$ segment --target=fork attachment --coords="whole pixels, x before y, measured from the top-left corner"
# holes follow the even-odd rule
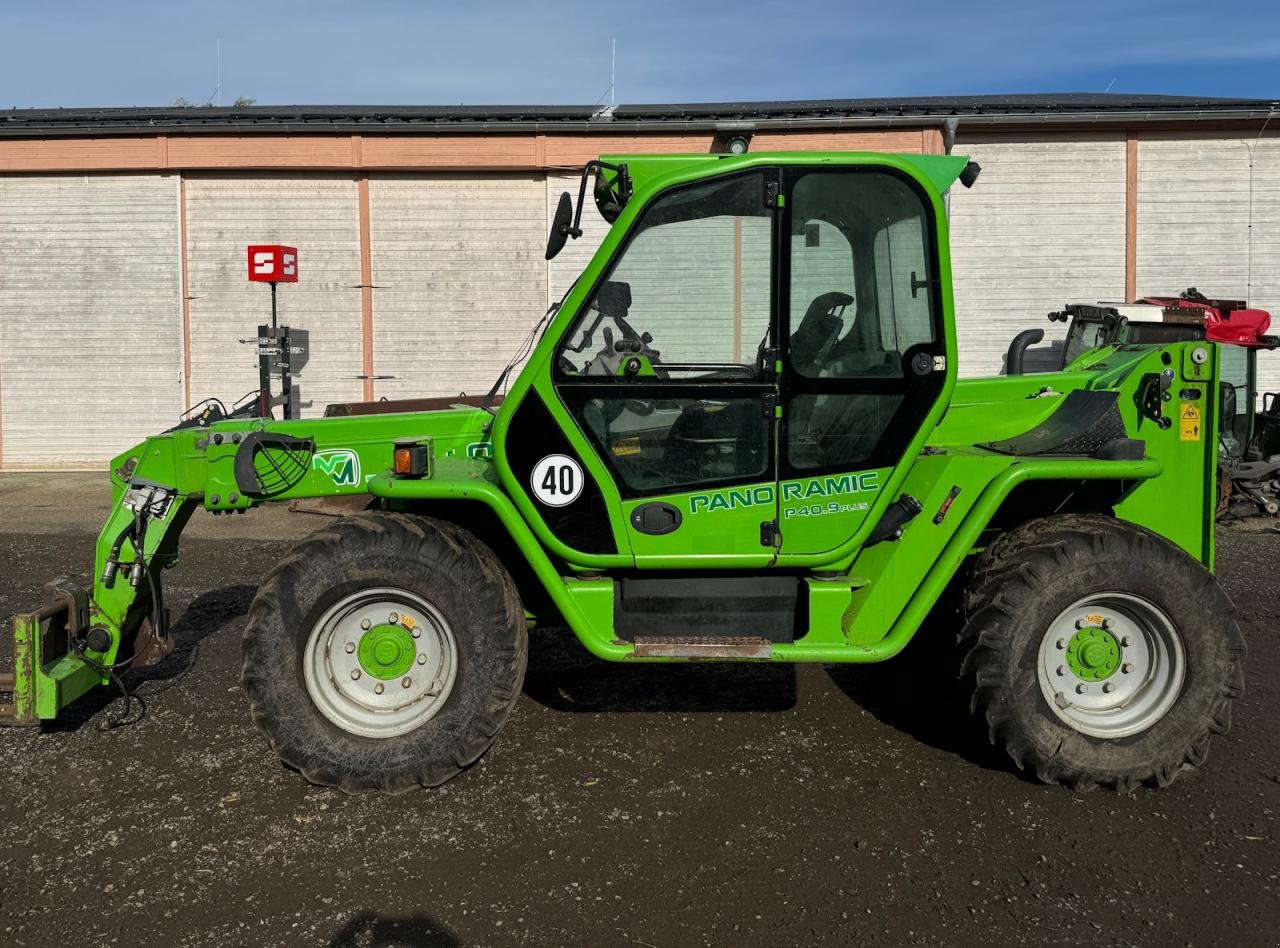
[[[14,650],[14,672],[0,675],[0,692],[9,692],[12,697],[8,703],[0,703],[0,726],[31,726],[56,715],[56,711],[102,682],[100,676],[71,652],[71,639],[86,634],[89,618],[89,598],[87,592],[68,579],[60,578],[45,585],[46,604],[36,611],[15,615],[13,622]]]

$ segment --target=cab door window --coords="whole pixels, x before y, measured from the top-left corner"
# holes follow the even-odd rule
[[[658,198],[643,212],[627,242],[571,326],[557,354],[557,389],[617,476],[623,496],[763,479],[772,471],[771,411],[762,410],[762,397],[776,390],[773,377],[762,369],[760,356],[770,340],[773,213],[764,201],[766,171],[731,176],[673,190]]]
[[[793,182],[788,202],[790,235],[787,289],[787,359],[786,458],[794,474],[893,464],[940,390],[942,374],[934,359],[942,354],[942,331],[936,300],[930,212],[919,192],[902,178],[884,171],[805,172]]]

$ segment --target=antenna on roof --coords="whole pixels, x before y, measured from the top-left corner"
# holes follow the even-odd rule
[[[1256,139],[1251,144],[1245,139],[1244,144],[1249,158],[1248,169],[1248,220],[1246,230],[1246,300],[1252,300],[1252,260],[1253,236],[1254,178],[1254,163],[1255,151],[1273,116],[1275,111],[1273,106],[1268,112]]]
[[[207,106],[215,104],[221,107],[221,92],[222,86],[220,38],[216,40],[216,86],[214,91],[210,96],[203,104]],[[193,105],[198,103],[187,103]]]
[[[593,114],[593,118],[600,116],[609,117],[615,106],[616,49],[616,37],[611,37],[611,59],[610,84],[604,93],[603,92],[593,105],[602,106]],[[607,95],[609,99],[609,104],[606,108],[601,104]]]

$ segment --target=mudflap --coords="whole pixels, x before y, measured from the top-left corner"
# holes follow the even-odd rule
[[[14,650],[14,669],[12,673],[0,674],[0,693],[10,693],[11,701],[0,704],[0,726],[31,726],[55,717],[58,711],[102,682],[100,676],[73,653],[70,639],[85,635],[89,620],[89,597],[86,591],[66,578],[60,578],[45,585],[45,605],[35,611],[15,615],[13,622]]]

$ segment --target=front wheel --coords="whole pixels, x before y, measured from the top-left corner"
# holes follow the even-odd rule
[[[985,718],[992,741],[1005,747],[1019,767],[1031,769],[1041,780],[1083,789],[1102,784],[1126,791],[1149,781],[1163,786],[1204,760],[1210,738],[1229,729],[1231,701],[1242,692],[1244,644],[1230,600],[1203,566],[1164,538],[1126,522],[1099,516],[1059,516],[1031,522],[1001,537],[979,560],[966,595],[967,623],[960,637],[966,651],[963,670],[973,686],[973,709]]]
[[[281,758],[314,783],[337,786],[349,792],[375,789],[395,793],[420,785],[437,786],[477,760],[492,743],[518,696],[527,658],[527,638],[520,600],[510,577],[487,546],[454,524],[404,514],[379,512],[346,518],[306,538],[267,576],[251,608],[244,639],[242,678],[255,720]]]

